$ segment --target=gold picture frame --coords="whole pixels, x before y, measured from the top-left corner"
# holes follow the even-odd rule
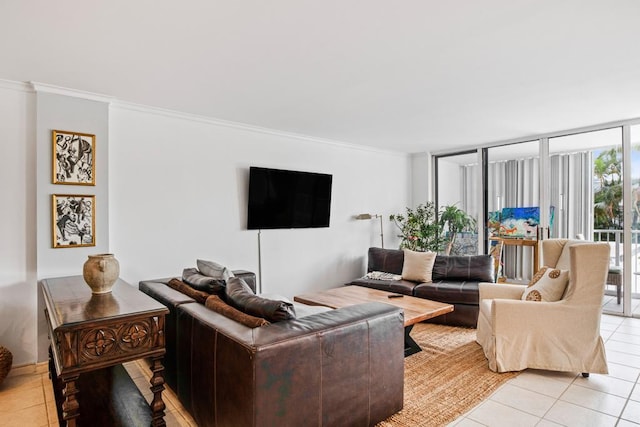
[[[76,132],[57,130],[52,130],[52,147],[53,151],[52,156],[53,163],[52,170],[52,180],[53,184],[73,185],[82,185],[95,186],[95,135]]]
[[[96,245],[95,240],[95,195],[84,195],[52,194],[52,244],[53,248],[87,247]]]

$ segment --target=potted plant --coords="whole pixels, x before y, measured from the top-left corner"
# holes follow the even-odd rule
[[[388,218],[400,229],[400,234],[397,236],[401,238],[400,249],[408,249],[416,251],[428,251],[439,252],[443,249],[444,243],[442,236],[443,227],[436,214],[435,204],[432,202],[428,202],[419,206],[414,209],[407,207],[405,214],[393,214]]]
[[[477,226],[476,219],[467,214],[465,211],[459,208],[455,205],[449,205],[442,208],[439,215],[439,221],[444,230],[446,230],[446,235],[448,237],[444,252],[447,256],[450,254],[456,238],[459,233],[466,232],[477,232]]]

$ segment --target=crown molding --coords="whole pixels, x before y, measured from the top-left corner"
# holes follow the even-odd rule
[[[410,157],[410,154],[402,152],[369,147],[351,143],[329,139],[322,138],[268,128],[237,122],[214,118],[183,112],[127,102],[125,102],[114,99],[111,103],[110,107],[119,109],[164,116],[174,118],[240,130],[251,132],[301,140],[309,142],[363,151],[372,152],[388,155],[393,155],[401,157]]]
[[[20,82],[0,79],[0,88],[4,88],[28,92],[38,92],[56,94],[89,100],[107,103],[110,107],[191,121],[256,133],[265,134],[294,139],[337,147],[409,158],[412,154],[402,152],[371,147],[330,139],[317,137],[247,124],[239,122],[230,121],[156,107],[121,101],[111,96],[32,81],[28,82]]]
[[[13,90],[25,92],[34,92],[32,85],[30,83],[24,82],[15,81],[0,79],[0,88]]]
[[[95,101],[107,103],[109,104],[116,99],[107,95],[73,89],[37,82],[30,81],[29,84],[30,84],[35,92],[39,92],[55,94],[78,98]]]

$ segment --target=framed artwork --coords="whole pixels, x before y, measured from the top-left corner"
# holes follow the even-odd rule
[[[53,248],[63,248],[95,246],[95,196],[91,195],[68,195],[54,194],[52,197],[52,242]]]
[[[540,211],[539,207],[516,207],[512,208],[503,208],[501,212],[501,216],[500,235],[504,237],[533,238],[537,236],[536,232],[540,222]]]
[[[53,184],[90,185],[95,185],[95,135],[73,132],[57,130],[53,130],[52,134],[53,160]]]

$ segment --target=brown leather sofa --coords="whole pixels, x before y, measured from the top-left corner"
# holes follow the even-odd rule
[[[404,280],[382,280],[370,279],[365,277],[354,280],[346,285],[358,285],[421,298],[447,303],[454,305],[454,311],[450,313],[431,319],[429,322],[460,326],[476,327],[479,311],[479,297],[478,282],[494,282],[494,269],[493,258],[489,255],[465,256],[455,256],[437,255],[433,269],[431,283],[420,283]],[[378,271],[401,275],[404,261],[404,254],[402,250],[374,248],[368,250],[368,265],[367,272]]]
[[[189,303],[195,303],[194,299],[177,291],[165,285],[173,278],[164,278],[139,282],[139,289],[163,303],[169,309],[169,313],[165,317],[165,343],[172,343],[172,345],[166,345],[166,352],[163,360],[163,364],[165,368],[164,376],[165,382],[172,390],[177,390],[177,359],[175,342],[177,338],[177,307],[182,304]],[[256,286],[256,277],[254,273],[244,270],[233,270],[234,276],[242,278],[255,292]]]
[[[332,426],[336,425],[363,426],[375,425],[401,409],[403,405],[404,364],[403,315],[401,310],[387,304],[375,303],[361,304],[251,329],[211,310],[165,285],[167,279],[140,282],[140,289],[169,307],[170,313],[166,322],[167,361],[165,371],[168,385],[176,392],[180,401],[200,426]]]

